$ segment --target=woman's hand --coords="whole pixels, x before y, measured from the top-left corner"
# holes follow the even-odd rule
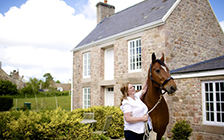
[[[147,121],[148,121],[149,116],[146,114],[142,116],[142,121],[146,122]]]
[[[149,116],[147,115],[146,114],[141,117],[132,117],[132,113],[130,112],[126,113],[124,113],[124,117],[127,122],[130,123],[142,122],[142,121],[146,122],[144,121],[148,121]]]

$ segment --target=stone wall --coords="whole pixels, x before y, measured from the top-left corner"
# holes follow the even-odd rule
[[[203,122],[202,95],[201,86],[201,82],[203,81],[218,80],[223,80],[224,76],[220,76],[218,77],[213,77],[195,78],[175,79],[178,89],[175,94],[176,95],[172,96],[165,95],[165,98],[167,102],[169,108],[170,116],[170,122],[167,128],[167,133],[166,133],[168,137],[171,137],[171,129],[175,123],[179,120],[185,119],[191,126],[193,128],[193,132],[191,138],[189,139],[194,140],[206,140],[208,139],[213,140],[220,139],[224,139],[224,131],[223,127],[219,126],[214,126],[204,125]]]
[[[207,0],[182,0],[176,8],[172,13],[166,22],[165,26],[166,30],[166,42],[165,40],[166,48],[166,58],[168,65],[170,69],[174,69],[182,67],[220,56],[224,55],[224,35],[222,30]]]

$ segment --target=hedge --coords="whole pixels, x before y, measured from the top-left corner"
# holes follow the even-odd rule
[[[16,111],[0,112],[0,139],[72,139],[81,140],[85,139],[92,140],[109,140],[109,137],[114,138],[123,137],[123,115],[121,111],[118,107],[92,107],[87,109],[77,109],[73,111],[66,111],[59,108],[56,110],[52,110],[30,111],[29,110],[23,111]],[[83,112],[95,112],[95,118],[98,122],[91,127],[90,128],[90,124],[85,124],[79,123],[82,119]],[[94,134],[91,132],[97,130],[102,130],[107,115],[112,115],[112,122],[110,127],[106,136],[102,135]]]
[[[7,111],[12,108],[13,104],[13,99],[14,98],[10,97],[1,96],[0,99],[0,111]]]

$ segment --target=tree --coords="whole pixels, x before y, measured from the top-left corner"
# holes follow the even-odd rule
[[[0,83],[0,95],[14,95],[18,94],[17,86],[14,84],[11,83],[13,82],[6,80],[2,80],[1,78]]]
[[[50,73],[46,73],[42,76],[45,77],[44,89],[45,88],[49,88],[50,84],[50,81],[53,81],[53,78]]]
[[[58,79],[55,83],[61,83]]]
[[[27,82],[27,86],[22,89],[21,88],[21,93],[26,96],[29,95],[34,94],[32,95],[37,94],[39,93],[38,89],[39,90],[41,82],[41,80],[39,80],[36,78],[29,78],[29,82]]]

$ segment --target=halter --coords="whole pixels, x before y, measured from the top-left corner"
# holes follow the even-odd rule
[[[151,81],[158,85],[159,86],[161,95],[164,95],[167,91],[164,89],[163,88],[164,85],[172,79],[174,78],[170,77],[168,78],[161,84],[160,84],[153,79],[151,72],[152,72],[152,68],[150,64],[150,75]],[[163,62],[160,60],[156,60],[156,62],[157,62],[161,65],[165,65],[164,62]],[[164,92],[161,91],[164,90]]]

